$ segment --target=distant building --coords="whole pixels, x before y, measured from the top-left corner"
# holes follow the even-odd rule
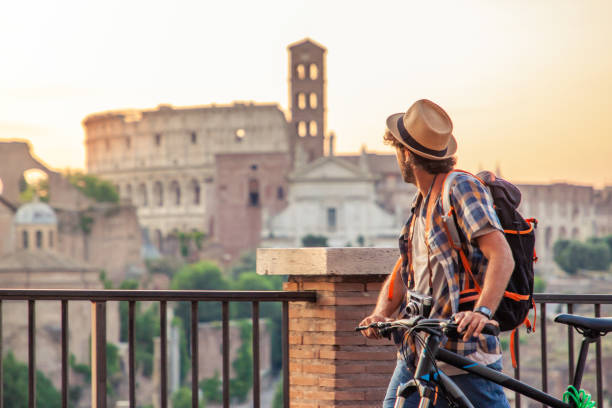
[[[22,249],[38,248],[53,251],[57,254],[96,267],[98,271],[105,270],[108,276],[117,285],[128,277],[136,277],[145,270],[141,255],[141,231],[134,207],[128,204],[97,203],[80,192],[61,174],[48,169],[42,162],[32,155],[30,146],[23,142],[0,142],[0,178],[3,188],[0,197],[0,256]],[[35,169],[48,177],[49,191],[49,203],[33,202],[20,206],[20,191],[26,172]]]
[[[365,154],[357,167],[348,161],[336,156],[323,157],[295,170],[288,177],[290,187],[288,207],[276,216],[270,217],[262,231],[263,245],[271,247],[302,247],[302,238],[307,235],[322,235],[328,238],[328,246],[397,246],[398,223],[394,214],[384,209],[376,201],[375,186],[376,176],[369,170]]]
[[[55,289],[103,289],[102,284],[99,278],[99,268],[59,253],[57,247],[58,218],[52,208],[47,204],[38,202],[21,205],[14,215],[13,226],[13,242],[17,243],[14,250],[0,256],[0,286],[7,289],[20,288]],[[56,387],[61,387],[61,366],[56,363],[61,360],[60,333],[60,301],[38,301],[35,306],[36,316],[36,339],[37,353],[45,357],[37,359],[37,367],[49,377]],[[2,312],[3,316],[2,344],[5,351],[11,350],[20,361],[28,361],[28,346],[22,336],[28,329],[28,302],[24,301],[3,302]],[[89,302],[71,302],[69,310],[70,333],[69,346],[70,353],[74,354],[77,362],[89,364],[89,347],[91,308]],[[110,342],[117,343],[119,339],[118,312],[118,302],[109,303],[109,316],[116,316],[108,320],[108,338]]]
[[[304,234],[327,235],[331,245],[357,245],[356,239],[368,245],[398,245],[391,237],[388,221],[392,219],[395,236],[407,218],[416,188],[402,180],[394,154],[367,153],[365,146],[359,154],[334,155],[334,135],[327,130],[327,99],[326,48],[310,39],[304,39],[288,46],[289,105],[285,114],[277,104],[247,103],[238,102],[225,106],[175,107],[160,105],[157,109],[120,111],[89,115],[83,122],[86,135],[87,171],[114,182],[123,201],[137,206],[139,222],[161,253],[177,253],[176,234],[197,230],[206,234],[208,253],[224,261],[235,259],[243,251],[262,245],[299,245]],[[538,218],[537,245],[541,268],[552,268],[552,245],[560,238],[579,238],[612,233],[612,187],[599,191],[590,187],[565,184],[547,185],[520,185],[524,198],[521,209],[525,216]],[[354,201],[343,181],[359,188],[358,199]],[[335,173],[339,178],[330,177],[308,180],[321,172]],[[356,216],[365,210],[370,217]],[[350,218],[356,225],[342,224]]]

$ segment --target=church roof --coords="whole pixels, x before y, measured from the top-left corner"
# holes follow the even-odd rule
[[[324,47],[324,46],[313,40],[308,37],[293,43],[290,44],[286,47],[290,50],[308,44],[315,46],[315,47],[320,49],[325,52],[328,50]]]
[[[394,154],[386,154],[366,153],[366,160],[370,171],[375,174],[395,173],[399,173],[399,169],[396,157]],[[358,165],[361,155],[357,154],[358,155],[339,155],[337,156],[355,165]]]
[[[14,220],[15,224],[54,225],[52,224],[57,224],[57,217],[53,209],[48,204],[41,202],[35,202],[28,203],[23,205],[18,209]]]
[[[46,271],[53,272],[75,272],[96,271],[100,269],[83,262],[78,261],[61,254],[54,252],[42,250],[19,250],[0,257],[0,272],[17,272],[21,271],[25,272],[30,271],[42,272]]]

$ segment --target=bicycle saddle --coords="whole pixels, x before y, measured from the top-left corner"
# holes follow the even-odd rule
[[[602,335],[604,335],[612,330],[612,318],[591,318],[568,314],[560,314],[555,317],[554,321],[560,323],[572,326],[579,330],[586,331],[598,332]]]

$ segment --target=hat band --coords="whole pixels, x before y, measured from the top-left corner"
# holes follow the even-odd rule
[[[443,157],[446,155],[448,148],[441,150],[433,150],[426,147],[422,145],[411,136],[404,126],[402,116],[398,120],[398,129],[404,141],[411,147],[421,152],[437,157]]]

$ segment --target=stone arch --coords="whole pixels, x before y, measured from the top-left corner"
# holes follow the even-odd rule
[[[161,181],[157,181],[154,183],[153,190],[153,203],[155,206],[162,207],[164,203],[163,188]]]
[[[133,192],[132,189],[132,185],[128,183],[125,187],[125,198],[127,201],[131,203],[132,201],[132,196]]]
[[[307,134],[307,126],[305,121],[299,121],[297,125],[297,132],[300,137],[305,137]]]
[[[12,202],[19,202],[21,180],[24,172],[30,169],[38,169],[47,174],[49,178],[49,183],[53,185],[53,176],[61,177],[59,174],[49,170],[31,155],[31,146],[25,142],[2,142],[0,150],[0,162],[4,164],[0,168],[0,178],[2,181],[2,196]]]
[[[315,120],[309,122],[309,132],[310,136],[317,136],[318,134],[318,124]]]
[[[571,235],[571,239],[574,240],[578,240],[580,236],[580,231],[578,227],[574,227],[572,230]]]
[[[190,183],[191,184],[192,202],[195,205],[200,205],[201,201],[201,188],[199,183],[196,179],[192,179]]]
[[[20,201],[30,201],[34,199],[34,196],[38,196],[43,201],[49,201],[49,176],[47,172],[45,172],[38,168],[31,168],[24,171],[20,180],[19,187],[20,197]]]
[[[309,77],[311,80],[315,80],[318,79],[319,75],[319,70],[317,64],[313,63],[311,63],[309,67]]]
[[[145,207],[148,206],[148,194],[147,187],[145,183],[141,183],[138,188],[138,204]]]
[[[548,226],[550,227],[546,227],[545,232],[545,247],[548,249],[550,249],[552,242],[552,227]]]
[[[163,235],[160,229],[156,229],[155,232],[155,244],[160,253],[161,252],[163,251]]]
[[[299,109],[302,110],[306,109],[307,103],[306,98],[306,94],[303,92],[299,92],[297,95],[297,104]]]
[[[181,203],[181,190],[179,182],[175,180],[173,180],[170,184],[170,197],[174,205],[179,206]]]
[[[317,93],[313,92],[309,94],[309,104],[311,109],[313,109],[313,110],[318,108],[318,97]]]
[[[299,80],[300,79],[305,79],[306,77],[306,69],[304,64],[300,64],[296,66],[296,74]]]

